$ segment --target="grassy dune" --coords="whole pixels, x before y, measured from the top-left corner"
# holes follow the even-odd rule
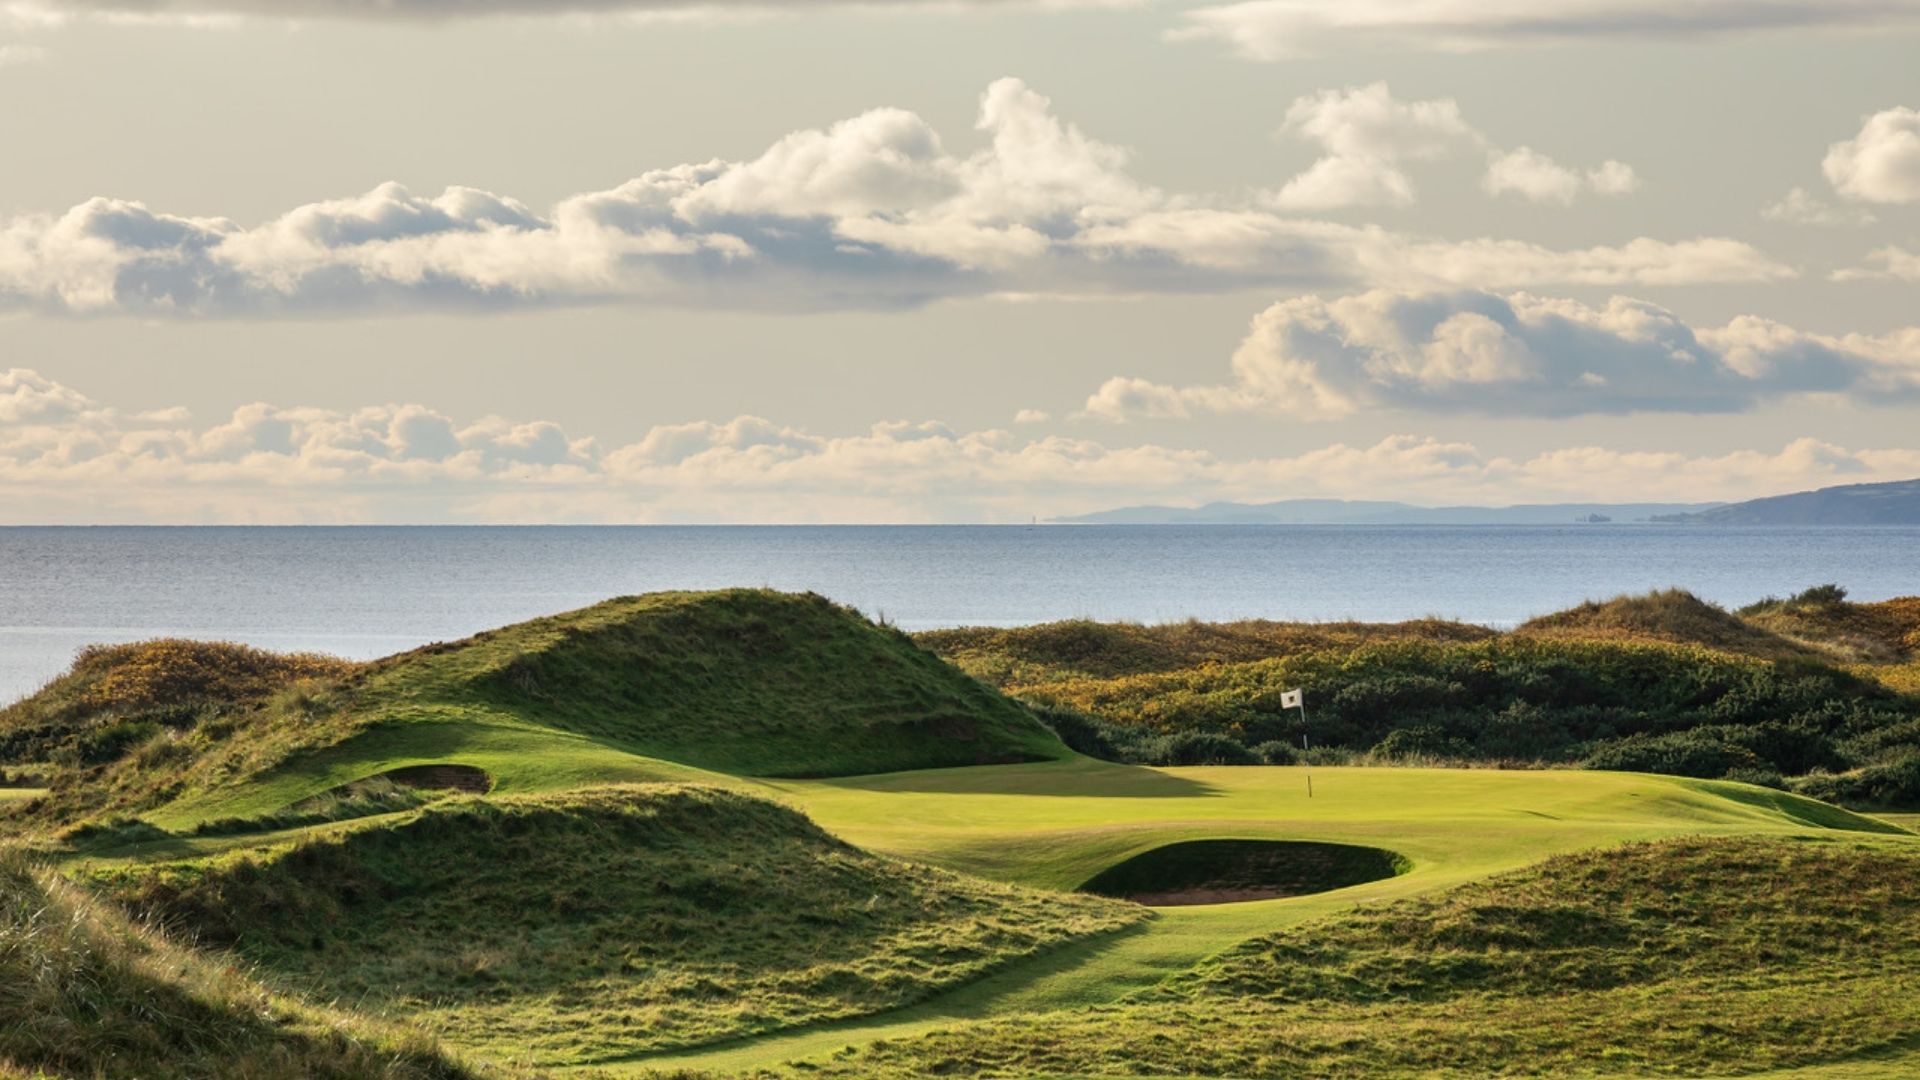
[[[604,780],[697,780],[710,771],[750,775],[811,776],[1044,759],[1067,752],[1027,710],[948,666],[901,635],[819,597],[731,590],[624,598],[358,666],[239,648],[158,642],[89,654],[67,678],[0,712],[0,749],[8,760],[49,762],[59,766],[37,814],[48,828],[139,814],[170,827],[215,816],[252,817],[399,765],[495,756],[536,759],[555,774],[580,778],[582,758],[622,775],[584,768]],[[215,676],[224,662],[237,670],[223,681]]]
[[[740,794],[708,788],[650,785],[497,799],[465,798],[296,843],[193,860],[117,864],[84,875],[128,906],[211,944],[228,946],[290,988],[426,1022],[455,1042],[495,1058],[544,1067],[708,1041],[899,1007],[1029,954],[1141,921],[1143,909],[1091,897],[1050,895],[877,857],[836,841],[793,810]]]

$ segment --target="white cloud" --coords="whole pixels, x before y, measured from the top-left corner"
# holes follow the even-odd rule
[[[1920,3],[1915,0],[1676,0],[1556,0],[1548,5],[1532,0],[1346,0],[1340,4],[1312,0],[1246,0],[1188,10],[1174,38],[1221,41],[1248,60],[1273,61],[1333,53],[1410,50],[1463,52],[1524,46],[1603,41],[1698,41],[1760,33],[1817,30],[1867,30],[1920,23]]]
[[[1020,424],[1036,424],[1046,422],[1052,418],[1047,411],[1033,408],[1018,409],[1014,417],[1014,422]]]
[[[1868,266],[1841,269],[1832,275],[1833,279],[1841,281],[1889,279],[1920,283],[1920,254],[1895,246],[1886,246],[1870,253],[1867,257]]]
[[[1710,237],[1564,250],[1492,238],[1449,240],[1287,216],[1260,199],[1165,193],[1128,175],[1126,152],[1055,116],[1049,101],[1016,79],[1001,79],[981,94],[978,127],[987,144],[971,154],[955,154],[921,118],[899,110],[877,109],[824,129],[793,133],[748,162],[710,161],[651,170],[614,188],[572,196],[543,213],[508,197],[461,186],[428,197],[388,183],[362,195],[307,204],[262,224],[169,214],[133,201],[95,197],[62,213],[0,219],[0,308],[77,315],[238,318],[609,303],[784,310],[900,307],[958,296],[1189,292],[1267,286],[1529,287],[1544,284],[1673,284],[1783,280],[1795,272],[1745,243]],[[1326,148],[1324,160],[1373,170],[1380,197],[1397,198],[1391,171],[1462,139],[1479,143],[1449,102],[1396,102],[1381,85],[1296,102],[1293,125]],[[1283,203],[1352,199],[1362,188],[1326,187],[1311,172],[1274,198]]]
[[[1655,305],[1616,296],[1602,307],[1520,293],[1505,296],[1482,292],[1426,294],[1380,291],[1329,300],[1311,295],[1277,303],[1260,314],[1231,360],[1231,382],[1177,387],[1129,377],[1112,378],[1087,399],[1086,414],[1111,421],[1245,411],[1314,421],[1378,409],[1545,417],[1640,412],[1712,413],[1748,410],[1763,399],[1806,393],[1854,394],[1867,403],[1920,397],[1920,327],[1881,336],[1810,334],[1750,316],[1720,328],[1695,328]]]
[[[1402,164],[1445,156],[1462,144],[1478,143],[1480,136],[1465,122],[1456,103],[1449,99],[1407,103],[1394,98],[1384,82],[1363,87],[1323,91],[1297,99],[1289,108],[1282,132],[1319,143],[1325,155],[1272,196],[1273,205],[1288,210],[1317,210],[1356,205],[1405,205],[1414,201],[1414,187]]]
[[[1821,199],[1800,186],[1790,189],[1780,200],[1765,207],[1761,213],[1766,220],[1789,224],[1830,227],[1835,226],[1863,226],[1875,223],[1876,216],[1865,208],[1836,206]]]
[[[1020,437],[1000,430],[958,431],[934,422],[885,422],[851,434],[815,434],[757,417],[661,426],[629,445],[602,451],[595,439],[573,437],[549,421],[488,418],[464,423],[423,404],[384,405],[345,410],[249,404],[209,427],[195,428],[179,411],[125,413],[30,370],[0,375],[0,405],[0,501],[6,521],[247,521],[1017,521],[1144,501],[1198,501],[1306,496],[1403,498],[1427,502],[1734,499],[1849,481],[1891,480],[1920,474],[1920,449],[1855,450],[1804,438],[1773,452],[1749,450],[1695,456],[1575,446],[1515,459],[1465,443],[1402,434],[1360,448],[1339,443],[1291,456],[1239,458],[1156,444],[1118,445],[1054,435]],[[1408,379],[1506,381],[1553,361],[1517,350],[1484,313],[1455,312],[1440,323],[1431,348],[1406,355]],[[1640,320],[1649,336],[1666,333],[1657,314],[1611,315],[1616,328]],[[1735,330],[1745,341],[1792,334],[1775,326]]]
[[[1481,186],[1491,195],[1512,193],[1537,203],[1571,204],[1581,194],[1587,192],[1608,196],[1624,195],[1638,189],[1640,181],[1632,166],[1611,159],[1584,174],[1560,164],[1550,157],[1526,146],[1515,150],[1491,155]]]
[[[1892,108],[1868,116],[1856,137],[1832,144],[1822,164],[1825,176],[1841,196],[1858,201],[1888,204],[1920,202],[1920,112],[1910,108]]]
[[[18,368],[0,371],[0,424],[22,424],[38,421],[64,420],[79,416],[96,408],[90,399],[31,370]]]
[[[1640,181],[1632,167],[1612,159],[1583,174],[1525,146],[1507,153],[1491,147],[1488,139],[1465,121],[1456,102],[1449,99],[1410,102],[1394,98],[1385,83],[1323,91],[1296,99],[1280,132],[1318,143],[1324,155],[1267,199],[1278,209],[1313,211],[1355,206],[1408,206],[1416,200],[1416,187],[1405,166],[1409,163],[1439,159],[1467,149],[1487,148],[1490,163],[1481,185],[1490,196],[1512,192],[1536,202],[1568,205],[1583,193],[1619,196],[1637,189]]]

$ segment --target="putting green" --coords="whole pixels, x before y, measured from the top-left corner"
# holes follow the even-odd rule
[[[849,1045],[908,1036],[984,1016],[1069,1008],[1107,1002],[1148,986],[1248,937],[1345,909],[1446,887],[1526,865],[1554,853],[1682,834],[1791,833],[1830,827],[1888,831],[1887,824],[1765,789],[1645,775],[1588,772],[1397,769],[1316,769],[1311,799],[1302,768],[1131,768],[1084,760],[945,770],[823,781],[786,781],[761,784],[851,843],[992,878],[1070,889],[1109,865],[1168,842],[1208,837],[1301,839],[1364,844],[1399,852],[1412,863],[1404,875],[1312,896],[1161,910],[1146,927],[1058,950],[906,1010],[625,1063],[644,1068],[741,1069],[829,1054]]]

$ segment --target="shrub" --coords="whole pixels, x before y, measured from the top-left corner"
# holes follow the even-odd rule
[[[1300,753],[1289,743],[1276,740],[1270,740],[1253,747],[1251,752],[1264,763],[1270,765],[1296,765],[1301,761]]]
[[[1113,737],[1113,725],[1071,709],[1039,703],[1030,703],[1029,707],[1035,716],[1071,749],[1084,755],[1110,761],[1122,760],[1122,755]]]
[[[1798,793],[1827,801],[1849,805],[1900,809],[1920,807],[1920,750],[1913,750],[1889,760],[1841,774],[1816,773],[1796,779],[1790,787]]]
[[[1163,737],[1149,746],[1147,764],[1175,766],[1182,765],[1252,765],[1261,763],[1254,753],[1238,742],[1225,736],[1206,733],[1189,732]]]
[[[1389,761],[1464,757],[1470,749],[1459,740],[1449,737],[1441,726],[1421,725],[1415,727],[1396,729],[1373,746],[1369,752],[1373,758]]]
[[[1752,750],[1727,742],[1715,734],[1696,731],[1681,731],[1658,735],[1636,734],[1598,748],[1583,761],[1584,767],[1592,769],[1648,772],[1710,779],[1723,777],[1738,770],[1760,768],[1761,763]]]

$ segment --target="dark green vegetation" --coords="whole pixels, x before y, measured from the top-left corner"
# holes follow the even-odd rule
[[[1139,921],[1143,909],[1092,897],[1056,896],[879,858],[836,841],[795,811],[746,795],[709,788],[653,785],[494,799],[462,797],[410,815],[253,852],[116,867],[87,876],[131,909],[210,944],[232,948],[282,984],[325,1000],[351,1000],[385,1014],[430,1020],[491,1057],[543,1065],[586,1062],[898,1007],[1023,955]]]
[[[825,1075],[1116,1076],[1381,1076],[1608,1073],[1692,1075],[1808,1064],[1838,1057],[1912,1048],[1920,1036],[1920,850],[1860,839],[1733,839],[1668,841],[1553,858],[1533,868],[1432,896],[1369,908],[1251,940],[1125,1003],[1075,1013],[994,1021],[870,1047],[825,1069]]]
[[[904,769],[1038,760],[1066,752],[1026,710],[938,660],[902,635],[816,596],[734,590],[625,598],[360,665],[313,657],[279,657],[243,647],[164,641],[88,651],[70,673],[40,693],[0,711],[0,762],[50,765],[49,795],[29,809],[42,825],[62,827],[141,814],[179,798],[216,796],[352,740],[460,744],[482,729],[530,730],[575,736],[657,760],[755,776],[831,776]]]
[[[1586,605],[1531,621],[1509,634],[1435,621],[1373,626],[1256,623],[1129,626],[1077,622],[1016,629],[941,631],[920,636],[922,643],[1010,693],[1028,700],[1069,746],[1097,757],[1154,764],[1290,764],[1299,756],[1300,714],[1280,705],[1283,690],[1305,688],[1314,761],[1566,765],[1752,781],[1870,808],[1920,806],[1920,705],[1913,653],[1920,642],[1920,599],[1849,604],[1842,589],[1826,586],[1731,613],[1677,590]]]
[[[33,869],[16,856],[0,855],[0,1076],[140,1077],[144,1080],[271,1080],[288,1077],[413,1080],[457,1080],[484,1075],[444,1054],[426,1034],[379,1024],[272,993],[222,961],[180,948],[45,870]]]
[[[1182,842],[1151,849],[1107,868],[1081,886],[1081,891],[1161,906],[1309,895],[1390,877],[1405,870],[1407,861],[1389,851],[1352,845],[1294,841],[1210,839]]]

